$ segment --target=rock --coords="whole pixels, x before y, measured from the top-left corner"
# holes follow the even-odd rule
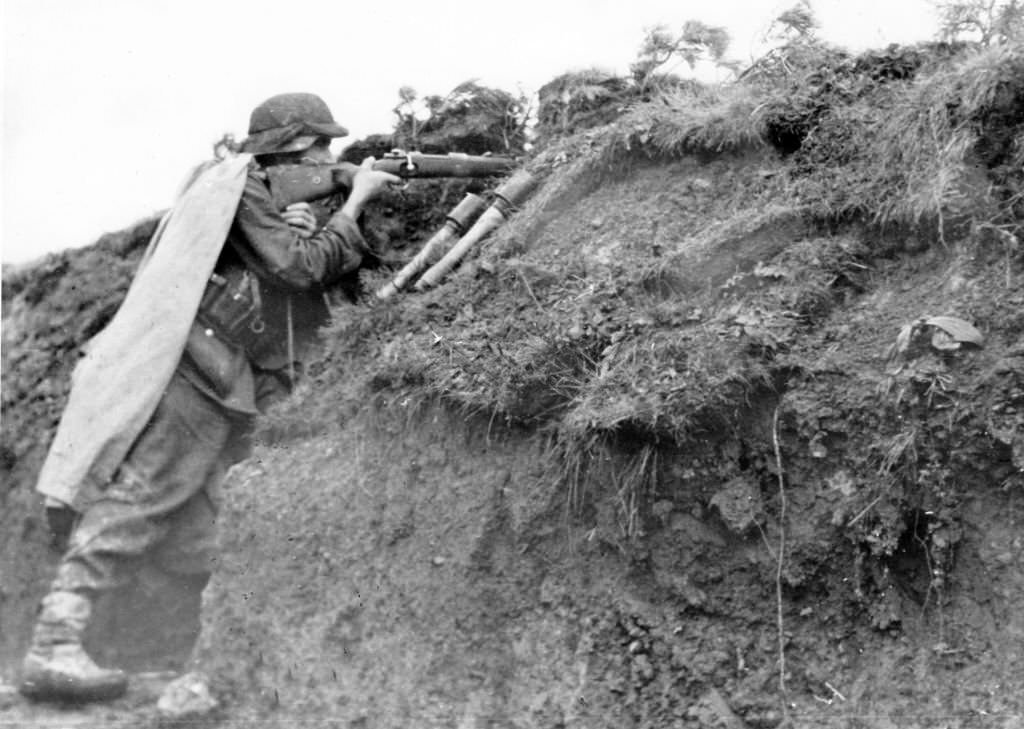
[[[728,529],[738,535],[742,535],[755,528],[759,520],[763,517],[764,511],[760,491],[757,484],[750,478],[741,476],[730,481],[711,498],[710,505],[716,509]]]
[[[157,709],[163,718],[175,720],[203,717],[212,713],[219,707],[219,703],[210,692],[206,676],[196,672],[190,672],[173,681],[166,686],[157,703]]]
[[[649,658],[643,654],[638,654],[633,657],[633,665],[637,675],[644,683],[648,683],[654,679],[655,675],[655,670]]]
[[[703,608],[707,603],[707,594],[701,589],[691,583],[688,575],[677,573],[671,569],[661,569],[655,566],[654,577],[658,584],[670,590],[675,597],[680,598],[689,606],[695,608]]]
[[[733,711],[724,698],[716,689],[712,688],[695,704],[687,712],[687,717],[700,722],[701,726],[718,729],[748,729],[748,725]]]

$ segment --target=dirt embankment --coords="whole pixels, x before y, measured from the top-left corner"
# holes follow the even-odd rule
[[[571,491],[550,434],[416,400],[414,388],[385,392],[387,403],[306,440],[283,440],[238,474],[231,493],[229,550],[209,597],[208,653],[231,694],[254,715],[376,726],[731,726],[776,727],[786,714],[799,726],[1012,726],[1022,711],[1020,637],[1024,625],[1013,605],[1022,597],[1019,478],[1014,458],[1020,269],[997,250],[976,249],[969,257],[943,248],[907,255],[904,240],[887,244],[862,230],[831,237],[783,216],[776,224],[723,227],[714,220],[733,175],[756,159],[640,166],[561,207],[512,265],[530,272],[560,253],[540,241],[571,243],[587,229],[587,246],[608,248],[609,261],[652,242],[641,226],[658,220],[674,252],[732,275],[700,274],[712,284],[688,299],[710,311],[745,275],[783,261],[808,240],[824,255],[835,242],[887,247],[863,279],[835,281],[819,319],[774,362],[775,374],[724,420],[682,446],[627,431],[602,442]],[[966,316],[986,334],[985,347],[938,352],[926,345],[894,363],[885,357],[903,325],[926,313]],[[706,227],[689,228],[677,212],[680,199],[702,209]],[[729,266],[701,255],[736,249],[736,238],[745,240]],[[410,335],[402,346],[450,333],[439,328]],[[479,313],[461,326],[492,327],[496,320]],[[276,424],[278,434],[302,432],[285,415]],[[757,286],[774,286],[781,279],[767,274]],[[657,297],[679,296],[668,286]]]

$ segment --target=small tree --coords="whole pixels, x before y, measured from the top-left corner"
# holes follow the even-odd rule
[[[398,92],[400,101],[392,110],[396,116],[395,135],[412,142],[412,147],[417,143],[420,123],[418,115],[422,111],[417,107],[418,93],[412,86],[402,86]]]
[[[935,0],[934,4],[938,10],[940,23],[939,38],[945,41],[974,40],[985,46],[1024,39],[1024,2],[1020,0]]]
[[[784,11],[774,19],[767,34],[785,42],[813,41],[816,37],[816,30],[820,25],[810,5],[808,0],[801,0],[797,4]]]
[[[687,20],[678,36],[663,24],[649,28],[639,51],[637,59],[631,66],[631,72],[635,82],[644,90],[648,89],[657,70],[673,59],[679,59],[693,69],[700,60],[707,60],[719,66],[735,70],[735,63],[725,59],[725,54],[731,41],[728,31],[724,27],[710,26],[698,20]]]
[[[786,10],[773,19],[765,32],[762,40],[774,46],[740,74],[740,78],[768,82],[776,81],[819,64],[826,50],[816,32],[820,24],[807,0],[802,0]]]

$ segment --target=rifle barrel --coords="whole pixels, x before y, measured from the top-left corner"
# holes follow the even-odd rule
[[[372,168],[406,178],[478,177],[488,177],[506,173],[516,166],[516,159],[508,157],[474,156],[463,154],[431,155],[416,153],[408,153],[385,156],[375,162]]]

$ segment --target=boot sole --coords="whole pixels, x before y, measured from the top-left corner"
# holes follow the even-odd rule
[[[65,681],[43,680],[25,680],[19,686],[19,692],[28,699],[36,701],[79,703],[110,701],[119,698],[127,692],[127,681],[115,685],[91,687],[74,687]]]

